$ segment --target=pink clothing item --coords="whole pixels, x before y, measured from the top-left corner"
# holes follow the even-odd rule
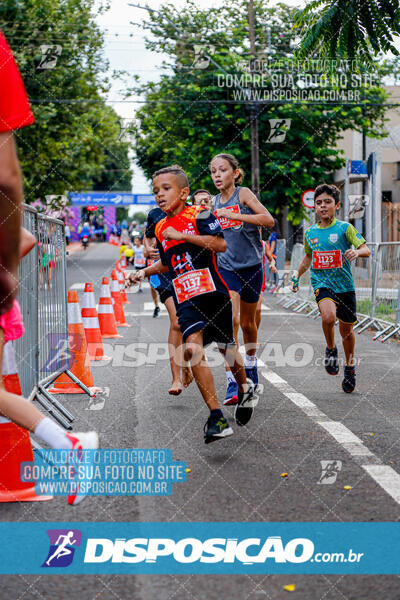
[[[6,313],[0,316],[0,328],[3,329],[4,333],[5,342],[18,339],[18,338],[22,337],[25,332],[25,330],[21,312],[19,304],[15,299],[12,308]]]

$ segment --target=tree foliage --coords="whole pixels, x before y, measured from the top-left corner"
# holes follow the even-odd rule
[[[213,191],[208,165],[213,155],[222,152],[230,152],[238,158],[246,173],[244,185],[250,186],[251,158],[249,101],[235,99],[238,90],[219,85],[224,74],[245,75],[242,64],[252,58],[249,50],[247,0],[235,0],[221,8],[203,10],[189,0],[184,9],[176,10],[172,4],[163,5],[159,13],[151,12],[145,27],[152,32],[152,39],[147,45],[154,50],[166,52],[170,57],[159,83],[148,83],[139,88],[146,102],[137,114],[136,151],[138,162],[149,178],[156,169],[171,163],[180,163],[189,174],[192,189],[205,187]],[[373,135],[382,135],[384,107],[380,106],[386,95],[376,83],[361,84],[360,101],[353,102],[298,101],[294,99],[279,101],[263,101],[258,103],[261,199],[268,208],[277,213],[285,204],[289,209],[289,220],[298,224],[303,214],[300,198],[303,191],[331,177],[332,172],[344,165],[344,159],[336,148],[336,142],[345,129],[351,128]],[[256,23],[257,59],[268,62],[263,89],[273,90],[276,76],[281,90],[298,89],[296,79],[303,75],[278,66],[293,59],[295,47],[292,31],[295,10],[283,4],[270,10],[262,1],[256,3]],[[284,143],[268,143],[271,130],[270,119],[291,119]],[[196,47],[200,44],[205,45],[213,61],[205,68],[196,68]],[[340,88],[333,78],[329,83],[329,91],[340,92]],[[325,88],[321,83],[311,84],[311,91]],[[269,39],[272,46],[267,53]],[[279,83],[279,76],[287,78]],[[178,33],[173,24],[185,35]]]
[[[95,0],[2,0],[0,7],[0,28],[6,36],[18,63],[32,106],[36,121],[35,125],[20,130],[16,133],[20,159],[23,171],[27,202],[51,194],[63,194],[67,191],[90,189],[93,181],[99,181],[107,168],[107,184],[110,189],[117,187],[121,174],[116,172],[111,176],[108,166],[114,160],[125,165],[128,153],[127,144],[119,144],[120,120],[115,111],[106,105],[104,99],[110,83],[105,76],[107,64],[103,57],[103,36],[96,23],[94,13]],[[51,54],[54,58],[53,64],[46,60]]]
[[[370,63],[372,59],[372,55],[376,55],[380,52],[391,52],[396,55],[400,54],[394,45],[394,36],[400,35],[400,7],[397,0],[313,0],[307,4],[305,9],[298,12],[296,16],[296,27],[302,36],[299,56],[307,57],[315,53],[333,59],[340,57],[361,58]]]

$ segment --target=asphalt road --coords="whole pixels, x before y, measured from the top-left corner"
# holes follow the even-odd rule
[[[122,497],[90,498],[75,508],[69,507],[63,497],[49,503],[2,504],[1,521],[261,521],[318,522],[397,521],[399,517],[400,487],[398,481],[400,470],[398,391],[400,368],[398,343],[379,344],[367,333],[357,337],[357,352],[360,356],[356,391],[350,396],[341,391],[340,378],[327,375],[320,363],[324,348],[320,323],[284,310],[266,293],[260,332],[260,379],[264,387],[255,415],[247,427],[236,429],[233,437],[206,447],[203,441],[203,426],[207,417],[207,411],[194,384],[178,398],[167,395],[170,378],[168,358],[160,343],[167,342],[168,320],[165,312],[153,320],[150,293],[147,286],[143,294],[129,293],[130,304],[125,307],[130,328],[121,329],[123,340],[108,340],[104,350],[113,357],[111,361],[93,367],[95,385],[111,389],[103,405],[99,410],[83,395],[60,397],[76,417],[74,430],[98,429],[103,448],[167,448],[172,450],[174,459],[185,461],[191,470],[184,484],[174,484],[173,495],[163,497]],[[11,599],[34,598],[124,599],[145,600],[281,599],[286,598],[285,584],[295,584],[294,598],[305,600],[400,599],[400,579],[395,576],[286,576],[281,575],[167,576],[3,576],[1,581],[2,597]],[[94,281],[97,299],[101,275],[108,275],[117,256],[117,248],[103,244],[72,255],[68,260],[68,286],[78,287],[86,281]],[[341,468],[334,483],[318,484],[322,474],[321,461],[335,462]],[[225,376],[222,364],[214,364],[213,371],[221,399],[225,396]],[[147,363],[139,367],[130,365],[136,343],[147,344],[140,349],[147,357]],[[209,353],[212,363],[218,363],[218,355],[210,348]],[[224,411],[232,422],[233,408]]]

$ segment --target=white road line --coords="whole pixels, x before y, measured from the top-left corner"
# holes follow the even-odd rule
[[[147,311],[153,313],[154,309],[154,303],[152,302],[145,302],[144,305],[144,311]],[[160,312],[160,313],[164,313],[167,314],[167,310],[164,304],[160,303],[159,302]]]
[[[363,465],[362,468],[385,490],[396,502],[400,504],[400,476],[392,467],[384,465]]]
[[[305,396],[297,391],[274,371],[268,369],[264,369],[261,374],[287,398],[298,407],[317,424],[333,437],[338,444],[349,453],[365,472],[369,474],[376,483],[400,505],[400,475],[392,467],[382,464],[381,459],[368,449],[358,437],[342,423],[331,419],[310,400]]]

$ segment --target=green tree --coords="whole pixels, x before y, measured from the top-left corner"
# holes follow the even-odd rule
[[[146,222],[147,220],[147,214],[143,212],[140,211],[133,214],[132,220],[137,222],[138,224],[142,224]]]
[[[400,54],[394,45],[394,36],[400,35],[400,7],[398,1],[385,0],[311,0],[304,10],[299,11],[296,17],[296,26],[302,36],[300,55],[306,57],[316,53],[320,55],[334,59],[341,57],[359,57],[371,63],[372,56],[382,52],[391,52],[396,55]]]
[[[104,98],[110,83],[104,75],[108,67],[103,55],[103,35],[96,24],[94,12],[95,0],[3,0],[0,5],[0,25],[16,57],[35,114],[36,124],[16,133],[24,179],[26,200],[30,201],[50,195],[91,188],[92,182],[102,176],[105,162],[115,155],[115,160],[125,160],[124,147],[119,148],[120,123],[116,112],[105,104]]]
[[[148,177],[158,168],[171,163],[180,163],[189,174],[192,189],[200,187],[214,191],[208,166],[213,154],[229,151],[238,158],[246,173],[244,184],[250,186],[251,156],[249,102],[238,87],[228,89],[229,81],[225,73],[240,76],[250,75],[241,66],[256,58],[267,63],[259,69],[265,78],[261,91],[273,92],[278,84],[283,92],[299,89],[295,81],[305,75],[279,65],[293,59],[296,42],[292,33],[295,10],[283,4],[268,9],[263,1],[255,2],[257,56],[252,58],[249,51],[248,1],[236,0],[217,9],[200,10],[192,0],[188,0],[186,6],[178,11],[172,4],[163,5],[159,13],[151,12],[145,27],[153,33],[147,47],[169,54],[168,70],[157,83],[144,84],[140,89],[146,101],[137,114],[136,151],[138,162]],[[258,103],[259,119],[261,201],[277,214],[286,205],[289,209],[289,220],[296,224],[304,216],[300,198],[303,191],[331,177],[332,172],[344,165],[344,159],[336,148],[336,142],[344,130],[351,128],[373,135],[383,135],[384,91],[374,83],[361,82],[357,102],[335,101],[262,100]],[[268,142],[271,131],[270,119],[291,119],[290,127],[282,144]],[[205,45],[213,61],[205,68],[197,68],[196,46]],[[328,82],[328,90],[339,94],[343,92],[332,75]],[[310,90],[323,92],[325,84],[320,81]],[[352,87],[347,76],[346,93]],[[175,28],[185,32],[183,37]],[[271,46],[267,55],[269,39]]]

